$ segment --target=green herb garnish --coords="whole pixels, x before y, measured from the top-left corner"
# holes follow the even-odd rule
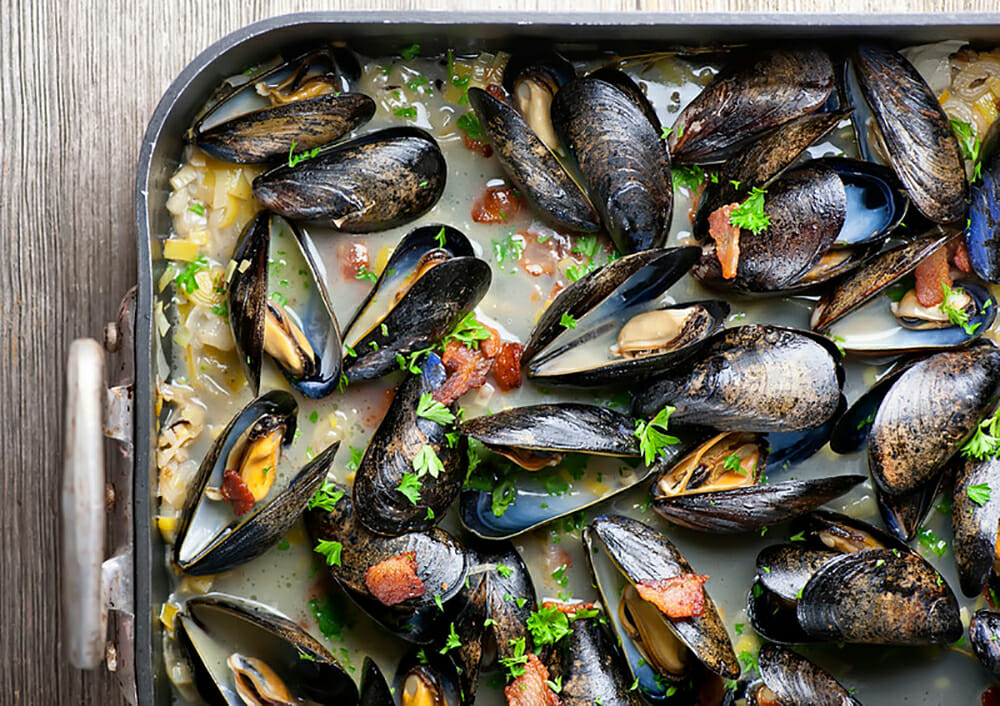
[[[971,485],[967,487],[967,495],[976,505],[981,506],[985,505],[991,499],[991,489],[990,485],[986,483]]]
[[[426,393],[421,395],[416,412],[417,416],[433,421],[442,426],[450,424],[455,421],[455,415],[446,407],[441,403],[433,399],[432,393]]]
[[[328,481],[324,481],[322,485],[308,502],[307,509],[314,509],[318,508],[329,512],[333,511],[336,505],[344,497],[344,491]]]
[[[420,500],[420,491],[422,487],[422,483],[417,475],[412,473],[405,473],[402,477],[400,482],[396,489],[402,494],[415,506]]]
[[[636,420],[635,436],[639,439],[641,451],[646,465],[651,464],[669,446],[679,444],[679,439],[666,433],[670,416],[676,409],[671,406],[666,406],[648,423],[642,420]]]
[[[332,566],[341,566],[341,554],[343,546],[340,542],[324,540],[320,540],[315,547],[314,551],[324,556],[327,565]]]
[[[755,186],[748,197],[735,209],[730,213],[729,220],[730,224],[750,231],[758,235],[769,226],[770,220],[764,209],[764,198],[766,191]]]

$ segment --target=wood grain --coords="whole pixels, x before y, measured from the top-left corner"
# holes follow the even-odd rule
[[[79,673],[68,666],[62,652],[57,568],[58,496],[62,428],[63,366],[68,344],[74,337],[99,335],[104,322],[114,317],[120,297],[135,280],[135,253],[132,214],[134,167],[145,123],[168,83],[198,51],[233,29],[264,17],[306,9],[476,9],[483,6],[514,11],[600,10],[615,13],[638,10],[707,11],[870,12],[874,11],[947,12],[994,9],[990,0],[898,0],[884,4],[870,0],[579,0],[387,0],[306,2],[291,0],[227,2],[124,0],[0,1],[2,88],[0,92],[0,140],[3,166],[0,176],[0,429],[4,457],[0,473],[0,703],[51,704],[118,704],[122,701],[104,672]]]

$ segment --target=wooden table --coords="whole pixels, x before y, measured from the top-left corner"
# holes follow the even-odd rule
[[[146,121],[169,82],[196,53],[231,30],[266,16],[307,9],[474,9],[484,3],[471,1],[366,0],[213,2],[132,0],[65,0],[61,2],[2,0],[0,123],[3,168],[0,174],[0,365],[0,436],[3,458],[0,477],[0,703],[51,704],[116,704],[122,701],[103,672],[81,673],[67,666],[61,643],[58,561],[58,495],[62,443],[63,365],[69,341],[78,336],[100,336],[102,324],[114,316],[121,296],[135,281],[132,185],[137,154]],[[964,11],[995,9],[994,0],[894,0],[677,0],[673,3],[650,0],[501,0],[487,4],[494,10],[554,10],[789,11],[793,12]]]

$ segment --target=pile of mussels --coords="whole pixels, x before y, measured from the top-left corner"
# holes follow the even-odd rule
[[[943,577],[908,545],[943,485],[954,483],[955,552],[962,592],[975,597],[997,582],[1000,462],[992,453],[959,453],[977,434],[987,436],[1000,395],[1000,349],[982,336],[997,315],[985,282],[1000,282],[998,129],[983,140],[982,163],[970,190],[959,144],[932,91],[900,53],[864,45],[842,58],[808,47],[735,54],[666,132],[633,79],[611,67],[580,76],[568,61],[547,51],[513,56],[501,85],[467,92],[486,137],[510,179],[545,220],[566,231],[608,233],[624,255],[559,292],[533,330],[519,361],[528,378],[553,387],[627,388],[634,393],[631,416],[599,406],[554,402],[460,420],[455,402],[435,398],[449,374],[433,346],[476,307],[491,283],[491,268],[452,227],[418,227],[399,242],[371,294],[341,331],[303,223],[319,222],[345,233],[373,232],[409,222],[431,209],[444,190],[447,163],[433,137],[417,128],[392,128],[340,140],[373,117],[374,100],[353,90],[358,60],[341,48],[321,49],[282,64],[220,99],[193,126],[189,139],[218,160],[276,165],[253,181],[254,195],[265,209],[245,229],[232,255],[228,284],[230,322],[249,384],[258,394],[216,438],[188,495],[173,552],[175,568],[189,576],[216,574],[250,561],[276,543],[303,514],[312,540],[326,550],[330,574],[371,618],[414,647],[389,685],[373,661],[366,660],[360,691],[342,665],[300,626],[265,605],[212,593],[185,600],[174,627],[206,701],[234,704],[352,703],[456,706],[474,701],[482,665],[497,662],[507,670],[510,704],[656,703],[851,704],[859,702],[824,671],[784,645],[817,642],[910,646],[953,643],[964,634],[957,599]],[[639,466],[656,511],[671,523],[711,533],[746,533],[789,520],[796,540],[762,550],[747,607],[752,626],[766,641],[752,679],[744,675],[722,620],[696,571],[661,531],[628,517],[600,515],[582,533],[601,604],[538,602],[530,575],[508,537],[596,502],[582,495],[539,503],[526,480],[501,518],[490,511],[492,490],[465,488],[470,438],[528,470],[550,466],[570,452],[639,459],[649,438],[636,433],[636,421],[660,442]],[[263,359],[273,359],[296,392],[312,399],[332,394],[341,380],[371,380],[399,370],[399,359],[413,361],[361,461],[351,489],[327,479],[336,444],[322,452],[279,488],[271,472],[296,429],[297,403],[289,391],[259,391]],[[817,508],[865,480],[853,475],[762,483],[766,466],[803,461],[828,443],[837,454],[866,449],[885,529]],[[660,306],[661,294],[688,272],[708,289],[746,297],[813,294],[812,331],[761,324],[725,328],[729,306],[719,299]],[[307,301],[288,309],[268,297],[268,252],[277,232],[297,243],[314,283]],[[693,246],[664,248],[672,215],[671,163],[711,171],[693,216]],[[850,409],[843,395],[843,355],[896,361]],[[1000,613],[982,610],[973,617],[969,638],[983,665],[1000,677]],[[806,150],[848,119],[865,159],[802,159]],[[726,222],[725,215],[763,189],[766,226],[756,230]],[[465,542],[436,526],[456,502]],[[243,94],[263,88],[281,99],[261,109]],[[416,467],[425,467],[417,495],[400,491]],[[295,147],[315,153],[294,167],[282,162]]]

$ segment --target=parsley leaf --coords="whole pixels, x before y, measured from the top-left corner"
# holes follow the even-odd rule
[[[416,474],[407,473],[402,476],[401,481],[397,487],[397,491],[404,495],[414,506],[420,501],[420,491],[422,487],[422,483]]]
[[[329,512],[333,511],[337,503],[341,500],[344,495],[344,491],[328,481],[324,481],[322,485],[308,502],[307,509],[314,509],[318,508]]]
[[[769,226],[770,222],[769,217],[765,212],[764,205],[764,198],[766,191],[755,186],[746,200],[730,213],[729,221],[732,225],[749,230],[755,234],[759,234]]]
[[[981,156],[980,151],[981,146],[979,137],[976,133],[974,125],[961,120],[951,119],[950,124],[962,150],[964,158],[973,162],[978,168]]]
[[[332,566],[341,566],[341,554],[343,546],[340,542],[324,540],[319,540],[314,549],[314,551],[324,556],[327,565]]]
[[[512,679],[522,676],[526,671],[525,665],[528,661],[528,657],[525,653],[526,645],[526,641],[524,637],[511,640],[508,642],[513,648],[513,652],[512,656],[499,659],[500,664],[506,669]]]
[[[960,305],[960,300],[964,292],[961,288],[952,289],[947,283],[942,282],[942,289],[944,297],[939,306],[942,312],[947,316],[950,323],[956,326],[961,326],[966,333],[971,336],[980,325],[980,321],[974,324],[970,324],[968,311]]]
[[[454,414],[440,402],[434,400],[431,393],[426,393],[421,395],[416,412],[417,416],[433,421],[438,424],[444,426],[452,423],[456,420]]]
[[[454,621],[450,625],[450,631],[445,643],[439,653],[443,655],[452,649],[456,648],[461,646],[461,641],[455,629]]]
[[[566,328],[571,329],[575,329],[577,325],[577,320],[571,315],[567,312],[564,312],[561,317],[560,321],[560,325]]]
[[[513,573],[513,569],[510,567],[503,564],[499,564],[496,566],[496,570],[503,578],[509,578]]]
[[[189,262],[181,272],[176,274],[174,278],[175,280],[187,294],[190,294],[200,288],[194,276],[201,271],[207,269],[208,265],[207,259],[204,255],[200,255],[196,260]]]
[[[536,647],[548,644],[554,644],[571,632],[566,614],[552,606],[544,606],[530,614],[526,622],[526,626],[531,633]]]
[[[304,150],[298,154],[294,154],[294,150],[297,143],[294,140],[291,144],[287,162],[289,168],[294,167],[299,163],[314,158],[319,154],[321,147],[316,147],[310,150]]]
[[[409,61],[413,60],[419,53],[421,48],[419,43],[414,43],[408,47],[404,48],[400,51],[400,55],[404,60]]]
[[[430,444],[423,444],[413,459],[412,464],[418,479],[428,474],[433,478],[437,478],[440,473],[444,471],[443,464]]]
[[[976,505],[983,506],[991,499],[991,489],[990,485],[986,483],[971,485],[967,487],[967,495]]]
[[[745,476],[747,471],[742,468],[741,459],[738,454],[734,453],[724,457],[723,464],[724,470],[738,473]]]
[[[680,439],[666,433],[670,416],[676,409],[671,406],[666,406],[648,423],[642,420],[636,420],[635,436],[639,439],[641,451],[646,465],[651,464],[663,451],[665,447],[678,444]]]
[[[475,113],[471,111],[459,117],[455,125],[465,133],[469,140],[478,141],[484,141],[486,137],[480,121]]]
[[[490,331],[481,323],[477,319],[474,312],[469,312],[442,341],[442,347],[446,346],[449,341],[456,340],[472,350],[478,349],[479,341],[489,339],[491,335]]]
[[[984,460],[990,457],[997,458],[1000,454],[1000,409],[994,411],[993,415],[980,423],[971,439],[962,447],[961,451],[964,457]]]
[[[446,244],[446,231],[443,225],[435,236],[437,243],[439,248],[444,248]]]
[[[692,191],[696,191],[706,180],[706,173],[702,168],[696,165],[673,167],[671,171],[673,184],[674,188],[686,188]]]
[[[524,237],[517,235],[511,228],[511,232],[502,240],[492,240],[495,257],[496,256],[497,264],[502,264],[508,257],[512,263],[519,261],[523,252],[525,245]]]
[[[939,557],[943,556],[947,549],[947,542],[943,539],[937,536],[931,529],[924,527],[919,530],[918,535],[918,542],[934,553]]]

